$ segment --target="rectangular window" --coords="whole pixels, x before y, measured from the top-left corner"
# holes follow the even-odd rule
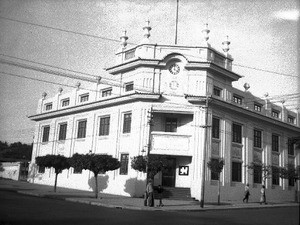
[[[101,96],[104,97],[111,96],[112,92],[112,88],[107,88],[109,89],[105,89],[101,91]]]
[[[288,185],[290,186],[294,186],[295,184],[295,180],[293,178],[289,178],[291,179],[288,179]]]
[[[290,155],[294,156],[294,144],[292,140],[293,139],[288,138],[288,155]]]
[[[253,173],[254,177],[253,176],[254,180],[254,183],[258,183],[261,184],[262,182],[262,166],[260,165],[254,165]]]
[[[45,126],[44,125],[43,130],[42,142],[48,142],[49,140],[49,138],[50,126]]]
[[[211,171],[211,180],[219,180],[219,178],[218,175],[219,177],[218,173]],[[210,159],[215,162],[219,162],[219,159]]]
[[[125,90],[126,92],[131,91],[134,89],[134,83],[132,82],[125,84]]]
[[[177,132],[177,118],[166,118],[165,127],[165,132]]]
[[[87,121],[85,120],[81,120],[83,121],[79,121],[78,124],[77,138],[85,138],[86,136],[86,129]]]
[[[273,166],[272,169],[272,184],[275,185],[279,185],[279,171],[278,167]]]
[[[279,152],[279,136],[274,134],[272,134],[272,151],[277,152]]]
[[[85,95],[81,95],[80,98],[80,102],[85,102],[89,100],[89,94],[83,94]]]
[[[124,113],[123,128],[123,133],[130,133],[131,131],[131,120],[132,114],[130,113],[126,113],[125,115]]]
[[[220,97],[221,97],[221,93],[222,89],[218,88],[219,87],[214,86],[213,91],[213,95]]]
[[[260,104],[254,103],[254,110],[258,112],[261,112],[262,106]]]
[[[121,154],[121,158],[120,163],[121,161],[120,171],[120,175],[127,175],[128,173],[128,168],[129,158],[129,154]]]
[[[67,123],[62,123],[64,124],[60,124],[59,127],[59,136],[58,140],[66,140],[67,127]]]
[[[241,182],[242,169],[241,164],[240,162],[232,162],[232,181],[235,182]]]
[[[49,103],[45,105],[45,110],[47,111],[52,109],[52,103]]]
[[[106,117],[104,117],[100,118],[99,136],[104,136],[109,135],[110,123],[110,117],[108,116]]]
[[[216,118],[213,118],[212,125],[212,137],[215,138],[219,139],[220,137],[220,119]]]
[[[254,130],[254,147],[261,148],[262,144],[262,132],[259,130]]]
[[[242,97],[235,95],[233,97],[233,102],[238,104],[242,105]]]
[[[295,124],[295,118],[291,116],[288,116],[288,123],[293,124]]]
[[[271,112],[272,117],[277,118],[279,118],[279,112],[275,110],[272,110],[272,114]]]
[[[238,143],[242,143],[242,126],[238,124],[234,124],[233,122],[232,127],[232,142]]]
[[[70,100],[68,97],[67,99],[63,99],[62,102],[62,107],[68,106],[70,102]]]
[[[39,166],[38,169],[38,173],[45,173],[45,167],[43,166]]]

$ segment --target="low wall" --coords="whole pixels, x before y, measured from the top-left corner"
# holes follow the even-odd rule
[[[8,179],[17,180],[19,180],[20,170],[20,162],[5,162],[1,163],[0,177]]]

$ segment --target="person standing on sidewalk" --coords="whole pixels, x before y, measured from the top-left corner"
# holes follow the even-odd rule
[[[265,187],[263,184],[260,192],[261,192],[260,200],[260,204],[266,204],[265,188]]]
[[[245,187],[244,198],[243,197],[243,201],[244,203],[246,199],[246,203],[248,203],[249,195],[250,197],[249,183],[247,183]]]
[[[162,207],[164,206],[162,202],[163,194],[163,188],[160,184],[157,189],[159,201],[159,205],[157,206]]]
[[[154,205],[154,191],[152,179],[150,179],[147,185],[146,190],[148,198],[147,200],[147,204],[149,207],[153,207]]]

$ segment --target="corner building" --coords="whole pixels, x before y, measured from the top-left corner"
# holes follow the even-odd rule
[[[52,98],[43,97],[38,104],[37,113],[29,117],[36,122],[33,152],[30,168],[30,182],[53,185],[55,176],[53,169],[38,168],[35,163],[35,157],[50,154],[59,154],[70,157],[75,153],[87,154],[85,153],[108,154],[119,159],[122,165],[120,169],[99,175],[99,188],[101,192],[131,196],[142,196],[145,188],[146,174],[131,169],[131,160],[133,156],[152,154],[168,156],[172,168],[155,176],[154,185],[162,184],[164,187],[187,188],[194,199],[201,200],[201,179],[205,176],[205,201],[216,201],[217,187],[217,178],[206,166],[204,171],[202,166],[211,159],[225,158],[225,164],[221,177],[221,200],[241,200],[246,182],[250,184],[251,200],[258,201],[262,178],[259,168],[253,173],[244,166],[254,162],[280,167],[290,163],[299,165],[299,150],[289,141],[300,135],[299,112],[286,110],[283,103],[281,106],[271,103],[269,95],[262,99],[251,95],[248,83],[244,85],[244,91],[232,87],[232,83],[242,77],[232,71],[232,58],[228,52],[230,43],[227,39],[223,43],[223,52],[216,51],[208,42],[208,28],[203,29],[204,39],[200,46],[188,46],[152,44],[149,39],[151,28],[148,21],[144,29],[144,37],[140,44],[134,47],[128,47],[126,32],[121,37],[121,46],[117,53],[115,66],[106,69],[112,79],[89,80],[95,83],[88,89],[81,88],[80,84],[69,93],[63,93],[62,89]],[[266,183],[268,201],[286,201],[294,199],[294,182],[273,175]],[[92,173],[86,170],[78,171],[71,168],[59,175],[58,186],[89,190],[95,186]]]

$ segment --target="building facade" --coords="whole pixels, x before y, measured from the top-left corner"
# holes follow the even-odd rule
[[[35,164],[35,157],[50,154],[59,154],[70,157],[75,153],[109,154],[121,161],[121,169],[99,175],[99,185],[101,192],[131,196],[141,196],[145,190],[146,175],[131,168],[131,161],[133,156],[152,154],[168,156],[172,168],[155,175],[154,185],[162,184],[163,186],[189,188],[193,198],[200,200],[202,190],[207,201],[216,200],[217,186],[216,175],[207,168],[206,163],[211,159],[224,158],[225,164],[221,177],[221,200],[242,200],[245,184],[250,183],[251,197],[259,199],[259,193],[262,182],[261,168],[258,166],[255,171],[251,171],[245,166],[253,163],[276,166],[285,166],[288,162],[298,166],[300,159],[299,150],[289,141],[300,134],[299,112],[287,110],[283,105],[273,104],[268,96],[262,99],[252,95],[248,84],[244,85],[244,91],[234,88],[232,83],[242,77],[232,71],[232,58],[228,52],[230,43],[227,39],[223,43],[223,52],[216,51],[208,42],[208,27],[203,30],[204,38],[202,46],[185,46],[152,44],[149,40],[151,27],[148,22],[144,28],[144,38],[140,44],[132,48],[127,47],[127,37],[125,32],[121,39],[121,47],[117,53],[115,66],[105,69],[114,79],[101,78],[88,89],[81,88],[79,84],[72,92],[63,93],[61,88],[57,95],[52,98],[43,97],[38,104],[37,113],[29,117],[36,122],[32,161],[30,165],[30,182],[53,185],[55,175],[53,169],[38,168]],[[58,186],[90,190],[94,187],[93,175],[88,171],[77,171],[72,168],[59,175]],[[288,180],[279,178],[275,174],[266,182],[268,200],[278,200],[282,201],[294,199],[294,183]],[[205,177],[205,189],[201,188],[203,177]]]

